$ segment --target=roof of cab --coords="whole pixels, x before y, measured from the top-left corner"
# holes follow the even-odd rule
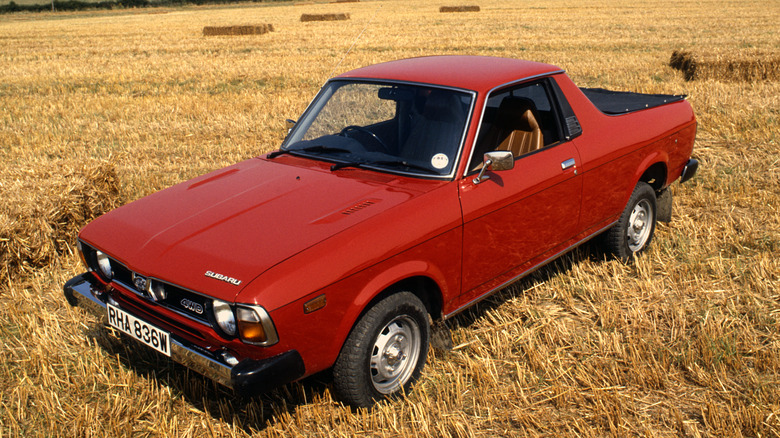
[[[379,79],[433,84],[484,92],[505,84],[541,75],[563,72],[560,68],[549,64],[506,58],[479,56],[429,56],[391,61],[360,68],[341,74],[337,78]]]

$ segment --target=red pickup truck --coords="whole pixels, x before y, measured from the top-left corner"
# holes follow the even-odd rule
[[[691,156],[697,120],[684,96],[652,95],[578,88],[559,67],[539,63],[491,57],[443,56],[393,61],[350,71],[328,81],[289,132],[280,149],[188,181],[115,209],[87,225],[79,235],[79,250],[87,271],[65,283],[64,292],[69,304],[92,309],[114,329],[242,394],[252,394],[332,368],[335,389],[345,403],[361,407],[408,389],[420,373],[428,354],[431,323],[449,318],[598,234],[618,258],[628,260],[650,244],[657,220],[670,221],[672,201],[668,185],[691,178],[699,165]]]

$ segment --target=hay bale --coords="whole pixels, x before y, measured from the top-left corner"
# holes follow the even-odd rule
[[[203,28],[203,36],[228,35],[257,35],[275,31],[272,24],[262,24],[260,25],[249,25],[227,26],[207,26]]]
[[[672,54],[668,65],[674,69],[682,71],[686,80],[691,80],[695,77],[696,62],[693,56],[690,52],[680,50],[680,51],[675,50]]]
[[[674,50],[670,58],[669,66],[683,72],[685,80],[696,80],[713,79],[728,82],[741,82],[774,81],[780,79],[780,53],[772,53],[754,50],[747,51],[727,52],[696,53],[680,50]]]
[[[92,160],[85,163],[66,163],[60,162],[22,168],[15,168],[3,174],[0,184],[3,193],[0,208],[0,284],[7,284],[9,279],[27,276],[35,270],[50,265],[59,255],[73,253],[78,230],[91,220],[121,205],[123,201],[119,187],[119,183],[113,163]]]
[[[335,21],[350,20],[350,14],[346,13],[329,13],[327,14],[302,14],[300,18],[300,22],[321,21]]]
[[[360,2],[360,0],[335,0],[330,3],[347,3]]]
[[[442,6],[439,8],[439,12],[480,12],[480,6],[474,5],[468,6]]]

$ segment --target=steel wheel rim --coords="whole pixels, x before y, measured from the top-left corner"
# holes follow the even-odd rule
[[[629,218],[627,230],[628,246],[632,252],[636,252],[642,249],[649,239],[652,228],[652,223],[653,211],[652,206],[648,200],[642,198],[634,207]]]
[[[369,363],[371,378],[375,389],[382,394],[389,394],[396,391],[409,381],[419,360],[421,344],[420,327],[414,319],[406,315],[402,315],[395,318],[382,328],[374,342]]]

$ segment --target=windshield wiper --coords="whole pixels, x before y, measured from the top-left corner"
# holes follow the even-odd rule
[[[401,160],[387,160],[383,161],[358,161],[339,163],[331,166],[331,171],[335,171],[341,169],[349,167],[364,168],[368,166],[380,166],[403,167],[423,171],[432,174],[439,175],[439,172],[431,168]]]
[[[322,153],[350,153],[351,151],[347,149],[343,148],[325,146],[321,145],[314,145],[302,148],[290,149],[281,149],[277,151],[272,152],[267,155],[267,159],[272,159],[280,155],[295,152]]]

